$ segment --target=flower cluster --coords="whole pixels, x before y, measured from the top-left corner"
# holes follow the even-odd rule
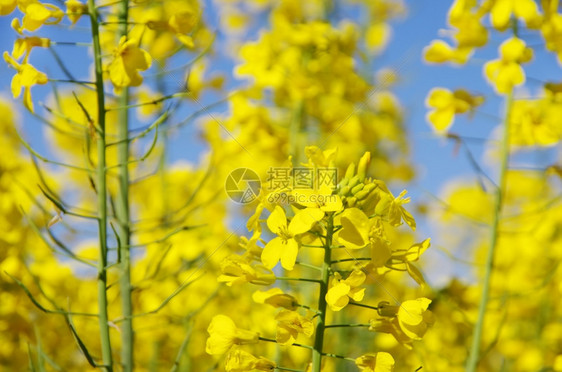
[[[255,292],[253,298],[255,302],[282,309],[273,317],[277,325],[275,338],[252,336],[240,337],[228,317],[221,315],[215,317],[210,325],[207,352],[214,354],[230,352],[232,346],[261,341],[312,349],[312,371],[319,371],[321,357],[326,355],[325,348],[331,345],[323,336],[332,327],[353,327],[349,324],[328,324],[335,311],[339,312],[348,306],[369,308],[381,315],[362,325],[375,332],[392,334],[399,343],[410,348],[413,340],[420,340],[434,320],[428,308],[431,301],[425,297],[406,301],[393,307],[383,300],[377,307],[363,304],[367,294],[372,297],[372,279],[393,271],[407,271],[421,286],[425,283],[421,273],[414,264],[429,246],[429,239],[408,248],[393,245],[386,230],[396,228],[405,223],[415,229],[414,217],[403,207],[411,200],[404,198],[405,190],[396,198],[383,182],[366,176],[371,154],[365,153],[358,163],[349,165],[344,175],[331,190],[319,187],[306,190],[290,188],[283,191],[290,193],[296,192],[315,193],[335,196],[330,203],[324,204],[315,202],[295,203],[288,206],[269,202],[267,195],[257,204],[255,213],[248,222],[248,228],[255,233],[245,247],[245,254],[226,257],[222,263],[223,274],[218,279],[229,284],[247,282],[268,286],[274,282],[311,282],[320,284],[318,305],[300,303],[295,296],[284,292],[279,286]],[[380,372],[393,370],[394,359],[386,352],[364,354],[355,361],[360,369]],[[303,165],[311,169],[334,165],[337,151],[310,146],[305,149],[308,159]],[[247,271],[230,269],[232,262],[241,262],[239,267],[251,268],[262,265],[270,270],[271,282],[259,282]],[[251,366],[242,361],[234,367],[235,358],[228,356],[227,369],[239,371],[252,371]],[[319,279],[298,276],[307,267],[315,268],[322,273]],[[297,276],[281,277],[278,273],[282,267],[287,272],[296,272]],[[312,255],[311,249],[324,251],[323,258]],[[264,221],[272,237],[267,238],[261,226]],[[300,339],[307,340],[313,336],[314,340],[310,346],[300,343]],[[261,216],[266,210],[270,213],[266,220],[261,220]],[[221,328],[217,327],[220,321],[226,324]],[[241,353],[237,347],[233,353]]]

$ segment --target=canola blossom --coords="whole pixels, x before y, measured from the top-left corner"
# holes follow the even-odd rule
[[[562,371],[562,307],[559,303],[562,278],[562,167],[560,154],[562,135],[562,7],[559,0],[457,0],[419,4],[400,0],[156,0],[0,0],[4,90],[0,99],[0,371],[38,371],[413,372],[517,372]]]

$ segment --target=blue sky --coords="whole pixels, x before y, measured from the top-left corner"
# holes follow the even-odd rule
[[[412,184],[396,186],[407,188],[414,200],[424,203],[433,203],[432,195],[440,195],[445,184],[456,178],[475,179],[475,173],[463,151],[455,155],[454,144],[434,135],[425,120],[426,110],[424,100],[429,90],[437,85],[452,89],[463,88],[485,96],[486,102],[471,119],[460,117],[456,120],[453,131],[462,135],[483,139],[488,138],[497,126],[502,113],[502,99],[494,95],[482,74],[483,62],[497,57],[497,48],[502,41],[510,37],[509,33],[500,33],[492,30],[489,45],[476,53],[475,57],[466,66],[458,67],[429,65],[422,62],[422,49],[438,36],[438,30],[446,28],[447,12],[451,2],[442,0],[407,0],[408,13],[405,18],[393,22],[393,36],[385,53],[374,61],[374,68],[399,68],[400,81],[395,91],[405,110],[408,133],[412,147],[412,160],[417,170],[417,177]],[[527,66],[528,84],[518,92],[519,96],[536,95],[540,90],[542,80],[562,80],[560,66],[553,55],[544,51],[542,38],[536,33],[525,32],[521,37],[535,47],[535,61]],[[87,48],[61,45],[54,48],[72,67],[78,78],[87,79],[88,68],[91,64]],[[191,140],[189,148],[185,146],[185,138],[192,138],[193,132],[188,126],[179,133],[177,139],[171,142],[170,155],[171,160],[186,159],[195,162],[204,146]],[[88,23],[83,18],[71,32],[63,27],[53,26],[40,29],[38,35],[47,36],[56,41],[90,41]],[[33,145],[44,154],[47,150],[43,138],[43,126],[22,109],[20,115],[24,133]],[[519,154],[512,159],[515,165],[543,167],[552,162],[554,153],[551,149],[537,152]],[[36,67],[50,76],[64,77],[48,51],[34,49],[31,60]],[[0,18],[0,51],[11,50],[16,34],[9,26],[13,16]],[[494,164],[485,158],[485,141],[473,140],[469,144],[474,157],[494,179]],[[8,68],[5,63],[0,63],[0,87],[2,96],[10,98],[9,83],[14,71]],[[51,90],[46,86],[32,88],[37,113],[43,112],[37,102],[44,100]],[[206,0],[207,20],[212,25],[217,23],[217,4]],[[421,237],[437,235],[436,227],[421,222],[419,232]],[[210,68],[230,74],[232,62],[223,60]],[[447,271],[466,274],[466,267],[451,265]],[[205,98],[205,102],[212,102],[221,96],[211,95]],[[227,108],[224,104],[215,110],[223,114]],[[196,106],[181,109],[186,114]],[[435,282],[443,279],[435,277]],[[220,35],[216,42],[221,43]],[[427,253],[434,256],[440,253]]]

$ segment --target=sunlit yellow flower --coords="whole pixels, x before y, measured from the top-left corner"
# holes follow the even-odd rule
[[[562,129],[560,125],[560,118],[562,114],[562,103],[558,103],[550,99],[538,99],[534,100],[517,100],[513,103],[509,126],[510,134],[509,139],[511,144],[518,146],[552,146],[558,143],[562,137]]]
[[[66,14],[73,25],[80,19],[83,14],[88,14],[88,8],[87,4],[84,4],[79,1],[75,0],[69,0],[65,2],[66,8]]]
[[[192,37],[188,34],[192,32],[194,28],[197,24],[199,20],[195,10],[188,6],[184,9],[181,9],[175,12],[169,19],[168,24],[171,30],[175,32],[176,36],[180,42],[189,48],[194,48],[194,43]]]
[[[234,284],[247,283],[262,285],[269,285],[275,282],[275,276],[271,270],[261,265],[252,265],[245,257],[237,255],[232,255],[225,258],[220,264],[222,273],[218,278],[218,282],[223,282],[230,286]]]
[[[365,288],[359,288],[359,286],[363,284],[366,278],[366,274],[360,269],[355,269],[345,280],[341,280],[341,275],[336,272],[334,278],[332,286],[328,291],[326,295],[326,300],[332,311],[339,311],[348,305],[350,298],[357,302],[362,301],[365,293]]]
[[[403,220],[413,231],[417,227],[413,216],[402,206],[410,202],[410,197],[404,198],[407,192],[405,189],[395,198],[383,183],[379,187],[384,188],[386,192],[381,194],[381,199],[374,210],[377,215],[381,216],[393,226],[397,226],[401,225]]]
[[[473,96],[464,90],[456,90],[452,92],[444,88],[435,88],[430,91],[426,100],[426,106],[432,109],[428,114],[426,118],[431,123],[433,128],[438,132],[444,132],[448,130],[454,121],[455,114],[461,114],[472,110],[483,102],[483,98],[478,96]]]
[[[485,64],[484,71],[486,77],[494,86],[498,93],[507,94],[515,86],[525,83],[525,74],[523,69],[520,64],[531,61],[533,54],[532,49],[526,47],[525,42],[520,39],[513,37],[503,42],[499,49],[500,59],[491,61]]]
[[[267,243],[263,250],[261,258],[264,265],[268,268],[272,269],[280,260],[283,267],[288,270],[292,270],[296,261],[299,247],[299,244],[295,237],[308,231],[312,228],[314,224],[322,218],[324,214],[321,210],[315,208],[305,209],[298,211],[287,227],[287,218],[285,212],[282,207],[277,205],[267,220],[267,225],[270,230],[278,236]]]
[[[546,48],[551,51],[557,54],[559,63],[562,64],[562,14],[555,13],[548,16],[543,23],[541,28],[542,34],[546,43]]]
[[[297,311],[283,310],[275,318],[278,322],[276,336],[276,341],[282,345],[289,345],[295,342],[299,334],[302,334],[308,337],[312,336],[314,329],[313,321],[295,312]]]
[[[505,30],[509,25],[510,20],[513,14],[516,17],[523,19],[528,27],[536,27],[540,19],[540,14],[536,3],[532,0],[495,0],[490,11],[490,19],[493,26],[499,30]]]
[[[432,312],[427,309],[432,300],[425,298],[417,298],[419,299],[404,301],[400,306],[392,306],[383,302],[379,304],[379,314],[382,318],[370,320],[370,331],[382,332],[392,334],[398,342],[402,343],[406,347],[411,348],[410,344],[415,340],[421,340],[428,328],[434,321]]]
[[[361,372],[392,372],[394,368],[395,361],[391,354],[384,352],[379,352],[375,353],[371,353],[365,354],[357,358],[355,362],[357,366]]]
[[[348,208],[342,212],[339,218],[342,228],[336,234],[337,241],[349,249],[360,249],[369,246],[371,253],[371,264],[375,267],[383,266],[391,256],[391,251],[387,240],[385,236],[381,218],[377,217],[369,218],[365,213],[357,208]]]
[[[216,315],[213,318],[208,328],[209,337],[206,344],[206,353],[213,355],[220,355],[226,353],[233,345],[237,345],[257,343],[259,339],[259,334],[248,330],[238,329],[232,319],[224,315]]]
[[[115,88],[118,89],[129,86],[138,86],[142,83],[143,79],[139,72],[147,69],[151,66],[152,60],[148,53],[138,47],[138,42],[133,39],[126,39],[126,37],[122,37],[117,48],[114,50],[114,58],[108,68],[110,78]]]
[[[262,357],[258,358],[238,347],[233,347],[226,356],[225,361],[225,372],[241,372],[264,371],[272,371],[276,368],[276,363],[266,358]]]
[[[9,14],[13,12],[17,5],[17,0],[0,0],[0,16],[4,16]]]
[[[397,318],[402,331],[409,337],[413,339],[421,339],[427,330],[429,324],[433,322],[431,311],[427,310],[427,309],[432,300],[425,298],[420,298],[413,300],[405,301],[401,304],[397,314]]]
[[[377,52],[385,48],[387,44],[390,39],[391,33],[391,27],[385,22],[373,22],[367,29],[365,35],[365,41],[368,49],[372,52]]]
[[[43,25],[57,24],[62,20],[64,13],[57,7],[51,4],[45,3],[45,4],[38,2],[32,2],[23,9],[24,15],[22,22],[23,28],[29,31],[35,31]]]
[[[451,62],[459,64],[464,64],[468,59],[472,53],[473,48],[454,48],[445,42],[441,40],[433,40],[430,45],[424,48],[423,53],[424,58],[427,62],[434,63],[440,63]]]
[[[263,304],[268,304],[274,307],[282,307],[289,310],[295,310],[298,306],[298,302],[295,297],[285,293],[279,288],[272,288],[265,291],[259,291],[254,292],[252,297],[255,302]]]
[[[43,73],[36,70],[32,65],[25,63],[20,64],[10,56],[8,52],[4,52],[3,56],[6,62],[16,70],[17,72],[12,79],[11,84],[11,90],[14,98],[18,98],[21,93],[21,89],[24,88],[24,103],[25,107],[32,112],[34,112],[33,103],[31,97],[31,87],[34,85],[42,85],[48,82],[47,76]]]
[[[33,36],[33,37],[18,38],[15,42],[13,48],[12,55],[15,59],[19,59],[25,54],[23,62],[27,62],[32,48],[37,47],[41,47],[46,48],[50,47],[50,39]]]

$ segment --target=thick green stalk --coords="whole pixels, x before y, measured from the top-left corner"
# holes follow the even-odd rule
[[[477,321],[474,327],[473,338],[466,369],[467,372],[475,372],[477,368],[480,356],[481,339],[483,330],[487,306],[490,295],[490,285],[494,262],[494,256],[499,234],[499,224],[503,201],[503,194],[506,189],[506,178],[509,159],[509,126],[513,101],[513,91],[510,91],[506,99],[506,110],[503,128],[503,134],[501,144],[501,153],[500,151],[501,160],[499,174],[499,183],[495,193],[494,208],[494,214],[493,218],[490,244],[487,253],[485,265],[485,272],[482,292]]]
[[[102,54],[100,45],[97,13],[94,0],[88,0],[88,5],[91,23],[92,38],[94,54],[97,101],[98,116],[97,131],[97,183],[99,238],[99,251],[97,284],[98,290],[99,326],[103,367],[106,371],[111,372],[113,368],[112,352],[110,339],[108,319],[107,286],[107,198],[106,171],[106,158],[105,117],[106,115],[102,63],[101,58]]]
[[[332,239],[334,227],[333,226],[333,216],[328,217],[326,240],[324,248],[324,260],[322,268],[322,276],[320,286],[318,305],[318,311],[317,322],[315,332],[315,338],[312,356],[312,372],[320,372],[323,352],[323,346],[324,334],[326,326],[326,314],[327,308],[326,295],[328,291],[330,272]]]
[[[130,238],[129,175],[128,165],[129,157],[129,125],[128,109],[129,101],[129,88],[123,87],[117,103],[121,108],[118,113],[117,134],[118,173],[119,185],[115,203],[117,223],[117,232],[119,236],[120,278],[120,287],[123,322],[121,328],[122,347],[121,352],[121,362],[124,372],[129,372],[133,370],[134,359],[134,339],[132,313],[133,314],[131,294],[132,290],[130,272]],[[119,32],[120,37],[128,37],[128,0],[123,0],[118,4]]]

